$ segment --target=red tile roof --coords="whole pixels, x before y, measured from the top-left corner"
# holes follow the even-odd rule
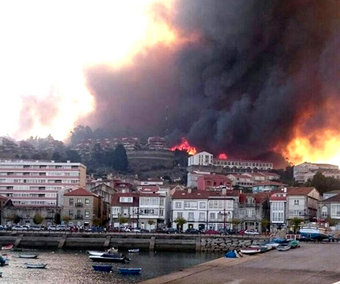
[[[79,188],[77,189],[76,189],[70,192],[64,194],[64,196],[87,196],[98,197],[97,195],[83,188]]]
[[[208,199],[209,193],[206,191],[201,191],[193,190],[189,193],[188,191],[182,190],[177,190],[179,191],[175,191],[172,196],[172,199]]]
[[[288,195],[307,195],[314,189],[316,188],[313,187],[288,187],[287,190]]]
[[[159,191],[159,187],[157,186],[151,185],[153,186],[143,186],[140,188],[140,192],[145,193],[152,193],[157,192]]]

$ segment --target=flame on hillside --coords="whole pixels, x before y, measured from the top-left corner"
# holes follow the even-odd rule
[[[227,160],[228,158],[227,154],[225,153],[221,153],[218,155],[218,159],[223,160]]]
[[[196,147],[190,145],[187,139],[186,138],[182,138],[180,143],[170,148],[171,151],[179,150],[180,151],[185,151],[190,155],[194,155],[198,152],[197,151]]]

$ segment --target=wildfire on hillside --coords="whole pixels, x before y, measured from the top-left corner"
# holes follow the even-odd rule
[[[181,143],[178,144],[170,148],[171,151],[179,150],[181,151],[185,151],[190,155],[194,155],[198,152],[197,151],[196,147],[190,145],[187,139],[183,137],[181,140]]]
[[[225,153],[221,153],[218,155],[218,159],[223,160],[227,160],[228,158],[227,154]]]

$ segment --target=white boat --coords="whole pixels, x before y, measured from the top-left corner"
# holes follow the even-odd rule
[[[300,234],[302,238],[304,238],[312,240],[323,239],[328,238],[328,235],[325,228],[321,228],[314,226],[305,226],[307,227],[302,227],[299,231]]]
[[[104,254],[114,254],[118,253],[118,249],[117,249],[113,247],[105,251],[88,251],[88,254],[92,256],[102,256]]]
[[[139,252],[139,248],[135,249],[129,249],[128,252],[131,253],[138,253]]]
[[[42,269],[46,268],[47,264],[41,263],[25,263],[26,268],[31,269]]]
[[[245,248],[240,250],[241,253],[244,254],[252,255],[255,254],[259,253],[262,251],[258,248],[252,248],[248,247],[250,248]]]
[[[19,258],[34,259],[38,257],[38,255],[36,254],[19,254]]]

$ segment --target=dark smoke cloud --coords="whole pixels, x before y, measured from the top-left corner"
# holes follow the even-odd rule
[[[277,162],[277,154],[270,155],[273,150],[286,145],[295,136],[294,129],[299,123],[303,123],[301,128],[306,133],[329,125],[329,112],[322,107],[330,101],[339,104],[339,80],[339,0],[314,1],[310,0],[274,1],[236,0],[187,0],[177,1],[172,15],[166,14],[166,20],[184,36],[199,34],[199,40],[187,44],[178,49],[159,45],[144,51],[136,57],[132,66],[115,71],[102,65],[87,71],[88,86],[95,96],[97,105],[95,114],[87,120],[92,126],[104,128],[114,135],[163,135],[167,133],[171,143],[177,143],[183,135],[193,144],[214,153],[225,152],[231,157],[246,158],[270,157]]]

